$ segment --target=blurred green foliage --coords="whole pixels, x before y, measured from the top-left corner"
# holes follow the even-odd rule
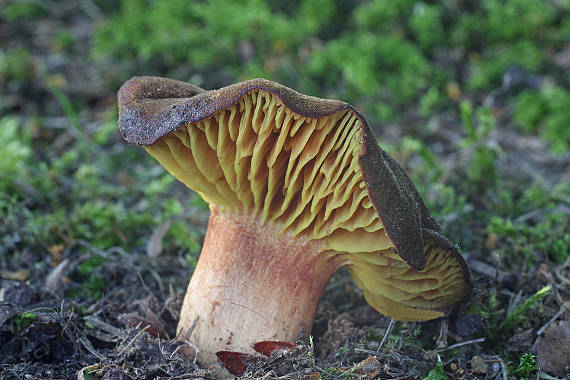
[[[95,255],[91,255],[87,260],[82,262],[78,267],[78,273],[81,277],[80,280],[81,286],[69,290],[67,296],[70,297],[77,297],[83,295],[95,299],[100,298],[107,286],[104,280],[96,273],[96,269],[104,264],[108,259],[104,257]]]
[[[5,50],[0,49],[0,79],[7,82],[12,80],[25,81],[30,79],[32,75],[32,65],[29,51],[23,48],[15,48],[17,49]]]
[[[565,208],[570,204],[570,184],[566,181],[558,184],[553,187],[549,187],[542,183],[535,183],[517,192],[506,190],[502,193],[503,197],[497,197],[494,213],[489,215],[486,231],[495,234],[505,242],[503,248],[509,257],[525,257],[532,261],[539,257],[545,257],[560,264],[564,263],[570,255],[570,217]]]
[[[514,121],[520,125],[526,132],[533,133],[537,133],[550,143],[553,150],[560,153],[570,151],[570,92],[558,86],[550,86],[542,89],[533,91],[529,90],[523,92],[517,97],[516,110],[514,117]]]
[[[108,139],[92,137],[102,145],[96,145],[89,136],[84,136],[98,148],[91,150],[82,149],[79,142],[70,149],[36,163],[34,159],[34,152],[41,141],[31,135],[28,128],[15,117],[0,118],[0,136],[6,144],[0,155],[0,218],[3,222],[0,226],[1,243],[0,252],[18,251],[20,247],[41,247],[45,249],[57,244],[68,245],[77,240],[88,241],[94,248],[105,249],[115,246],[130,248],[142,247],[155,226],[174,217],[178,218],[169,231],[169,244],[180,247],[195,255],[199,250],[201,235],[196,232],[183,231],[186,226],[184,221],[190,209],[203,206],[191,206],[192,197],[184,204],[171,194],[172,176],[163,172],[159,167],[149,173],[145,167],[153,166],[152,160],[144,152],[120,150],[116,153],[100,150]],[[131,183],[127,186],[116,186],[116,175],[123,176],[124,181]],[[130,162],[136,165],[131,174],[120,168]],[[116,131],[116,123],[107,123],[112,126]],[[147,161],[144,167],[136,164]]]
[[[13,328],[15,333],[19,334],[25,329],[32,324],[33,321],[37,318],[37,314],[36,314],[32,312],[22,312],[12,319]]]
[[[443,226],[447,234],[465,250],[476,249],[481,245],[481,237],[470,233],[483,225],[484,232],[497,234],[503,243],[501,253],[508,257],[524,257],[533,262],[545,258],[563,264],[570,254],[570,215],[566,212],[570,202],[570,182],[562,181],[554,186],[547,185],[542,178],[536,178],[534,183],[521,183],[499,177],[498,161],[502,151],[493,135],[497,127],[495,118],[488,107],[474,107],[470,102],[464,101],[458,107],[465,135],[459,140],[450,166],[444,166],[420,139],[405,137],[397,147],[388,147],[389,152],[409,164],[411,176],[430,209]],[[510,266],[513,261],[505,259],[505,265]],[[521,265],[519,260],[514,265]]]
[[[545,54],[564,45],[564,26],[570,23],[569,3],[537,0],[487,0],[479,2],[455,2],[443,4],[433,1],[400,0],[394,1],[332,2],[321,0],[304,0],[288,3],[251,0],[240,2],[221,0],[206,2],[178,2],[166,0],[127,0],[122,2],[116,13],[101,25],[95,38],[93,56],[100,59],[150,61],[169,68],[163,75],[177,73],[182,80],[190,80],[199,85],[220,85],[257,76],[267,77],[304,92],[341,98],[363,107],[370,118],[385,121],[396,119],[403,107],[419,103],[421,112],[426,115],[436,107],[449,107],[454,100],[443,95],[448,82],[462,82],[465,72],[458,63],[468,61],[466,91],[487,91],[499,86],[504,71],[513,64],[535,72],[543,67]],[[210,72],[226,74],[214,79],[207,77]]]
[[[32,1],[17,1],[12,3],[4,4],[0,10],[0,17],[7,21],[13,21],[21,19],[33,19],[41,16],[46,14],[46,5],[40,2]]]
[[[508,330],[513,328],[522,321],[527,319],[527,314],[530,308],[536,305],[543,298],[549,293],[551,289],[551,285],[549,285],[540,289],[534,294],[528,298],[523,302],[515,308],[508,312],[507,316],[505,319],[497,328],[493,327],[497,339],[502,339],[499,335],[504,333]]]
[[[24,165],[29,162],[31,156],[30,141],[30,137],[28,131],[24,128],[20,128],[19,121],[16,117],[5,117],[0,120],[0,141],[4,142],[3,148],[0,152],[0,192],[5,193],[9,193],[12,189],[14,182],[13,182]]]
[[[423,378],[423,380],[449,380],[449,378],[446,373],[443,367],[443,364],[441,360],[438,355],[438,361],[437,366],[430,370],[426,377]]]
[[[478,109],[475,116],[473,112],[472,106],[469,102],[465,101],[460,104],[460,115],[466,135],[460,144],[464,149],[469,149],[471,154],[469,161],[469,168],[467,172],[467,178],[475,183],[486,186],[493,185],[497,179],[495,161],[498,157],[499,149],[498,145],[490,138],[495,129],[495,120],[490,110],[486,107],[482,107]]]

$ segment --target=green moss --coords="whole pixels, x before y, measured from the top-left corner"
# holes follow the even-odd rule
[[[570,250],[570,234],[568,233],[569,221],[568,215],[561,212],[556,212],[546,215],[545,219],[537,224],[532,225],[527,222],[514,222],[510,219],[497,217],[495,216],[491,218],[491,223],[487,230],[496,233],[502,237],[506,237],[508,242],[507,253],[513,256],[519,256],[522,254],[531,260],[535,260],[537,255],[546,254],[549,259],[562,264],[568,257]]]
[[[506,318],[499,326],[496,332],[498,334],[503,333],[511,329],[516,325],[525,319],[530,308],[532,307],[546,295],[551,290],[551,286],[549,285],[544,287],[539,290],[533,295],[525,300],[524,302],[508,313]]]
[[[468,87],[472,90],[479,90],[488,89],[494,87],[500,87],[503,74],[508,67],[515,65],[520,66],[529,70],[535,72],[541,67],[545,56],[537,43],[529,40],[523,40],[512,43],[504,44],[497,44],[496,46],[486,49],[481,57],[477,56],[472,61],[472,73],[468,81]]]
[[[570,106],[570,92],[561,87],[555,86],[547,86],[542,89],[532,91],[528,90],[521,93],[517,98],[514,116],[514,121],[527,132],[533,133],[537,133],[546,141],[550,144],[552,151],[559,153],[569,152],[570,148],[570,113],[567,111]]]
[[[539,0],[509,0],[505,1],[493,0],[483,0],[483,10],[486,17],[482,19],[485,23],[485,28],[488,33],[487,37],[490,42],[501,41],[510,41],[520,38],[538,37],[545,32],[544,28],[554,22],[557,11],[552,3]]]
[[[99,59],[144,62],[170,68],[176,77],[209,87],[210,72],[224,72],[222,83],[262,76],[288,85],[303,92],[344,99],[361,107],[372,122],[398,120],[402,109],[419,104],[422,117],[428,118],[435,109],[451,109],[452,102],[444,96],[446,83],[451,81],[476,93],[488,91],[500,85],[502,75],[509,66],[515,64],[533,71],[540,70],[551,51],[564,45],[559,33],[569,21],[550,4],[537,0],[488,0],[467,5],[461,2],[440,4],[407,0],[390,1],[374,0],[350,3],[307,0],[292,3],[266,2],[253,0],[237,3],[226,0],[220,0],[204,3],[178,3],[166,0],[126,0],[100,27],[95,36],[92,55]],[[466,70],[456,71],[456,64],[461,61],[467,62]]]
[[[530,353],[524,353],[520,356],[518,366],[514,369],[513,373],[517,376],[522,379],[526,379],[535,374],[538,369],[536,360],[536,356]]]
[[[25,170],[25,165],[30,163],[31,153],[30,137],[26,128],[21,126],[19,119],[12,117],[5,117],[0,120],[0,140],[4,143],[0,155],[0,191],[8,193],[15,190],[12,180],[19,173]]]
[[[178,220],[173,222],[167,234],[167,240],[172,244],[183,249],[187,250],[190,255],[196,260],[202,246],[201,241],[201,237],[198,232],[188,225],[186,221]]]
[[[493,185],[497,180],[497,172],[495,162],[498,157],[500,150],[499,146],[490,138],[495,129],[495,120],[489,108],[481,107],[474,113],[472,106],[469,102],[463,101],[460,106],[460,114],[466,136],[460,143],[464,149],[470,153],[469,167],[466,174],[471,181],[480,187]]]
[[[31,79],[33,70],[32,63],[32,59],[29,51],[24,48],[16,48],[18,49],[5,50],[0,49],[0,78],[6,82],[14,80],[23,82]]]
[[[28,1],[16,1],[16,2],[5,4],[2,7],[0,11],[0,18],[8,22],[23,19],[34,19],[39,17],[45,15],[47,10],[44,5],[40,2]]]
[[[408,22],[414,37],[422,49],[428,52],[435,47],[443,45],[445,42],[445,33],[443,23],[441,6],[437,5],[428,5],[422,2],[418,2],[414,5],[413,10]]]
[[[13,327],[16,334],[20,333],[29,326],[30,326],[33,321],[37,318],[36,314],[32,312],[24,312],[19,314],[12,319]]]

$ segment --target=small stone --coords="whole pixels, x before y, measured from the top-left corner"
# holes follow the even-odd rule
[[[485,243],[485,248],[488,249],[494,249],[497,245],[499,238],[498,234],[493,232],[488,235],[486,240]]]
[[[7,280],[17,281],[22,282],[26,281],[29,277],[29,272],[25,270],[21,269],[20,270],[12,271],[0,269],[0,278]]]
[[[479,356],[474,356],[471,360],[471,365],[473,373],[478,374],[486,374],[488,367],[487,363]]]
[[[363,372],[368,373],[379,372],[381,368],[381,364],[375,356],[369,356],[367,359],[363,360],[360,364],[360,368]]]
[[[3,297],[3,301],[14,305],[23,306],[27,306],[34,302],[37,298],[34,289],[30,286],[24,283],[18,282],[14,282],[4,290]]]
[[[520,275],[516,273],[509,273],[503,275],[500,280],[501,285],[506,288],[512,291],[516,291],[517,288],[520,282]]]
[[[510,352],[519,353],[527,352],[531,349],[532,345],[533,336],[534,332],[533,329],[528,329],[514,335],[507,341],[507,345],[506,350]]]
[[[532,351],[537,354],[537,363],[542,370],[550,374],[558,377],[562,377],[566,376],[566,371],[570,369],[570,321],[561,321],[552,325],[545,331],[544,336],[537,339],[532,347]]]
[[[107,367],[101,380],[123,380],[127,379],[127,375],[125,373],[122,368],[118,367],[110,366],[111,367]]]
[[[483,332],[487,330],[487,325],[482,316],[478,315],[460,315],[450,321],[450,327],[453,332],[462,337],[469,337]]]
[[[367,342],[367,349],[372,350],[377,350],[380,345],[380,343],[376,341],[369,341],[371,342]]]

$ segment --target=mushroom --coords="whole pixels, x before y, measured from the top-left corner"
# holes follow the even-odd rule
[[[363,117],[347,103],[303,95],[279,84],[261,79],[248,80],[212,91],[174,80],[152,77],[135,77],[124,84],[118,94],[120,131],[127,142],[143,146],[165,169],[198,194],[209,204],[210,216],[203,247],[185,297],[178,326],[178,339],[187,340],[197,348],[198,361],[205,366],[216,362],[216,352],[223,350],[249,352],[253,343],[261,341],[292,341],[309,334],[320,298],[331,275],[341,267],[346,267],[368,303],[379,312],[400,321],[424,321],[445,316],[471,293],[471,280],[465,263],[455,246],[445,237],[404,170],[377,143]]]

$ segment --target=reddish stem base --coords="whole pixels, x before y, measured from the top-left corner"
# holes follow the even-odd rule
[[[179,339],[188,341],[198,349],[198,360],[201,365],[208,366],[217,362],[215,352],[223,350],[253,353],[252,346],[256,342],[268,340],[293,341],[309,334],[320,298],[330,277],[340,267],[340,260],[323,252],[323,243],[279,233],[272,225],[263,225],[257,220],[247,216],[232,214],[212,206],[208,228],[200,258],[187,290],[178,327]]]

